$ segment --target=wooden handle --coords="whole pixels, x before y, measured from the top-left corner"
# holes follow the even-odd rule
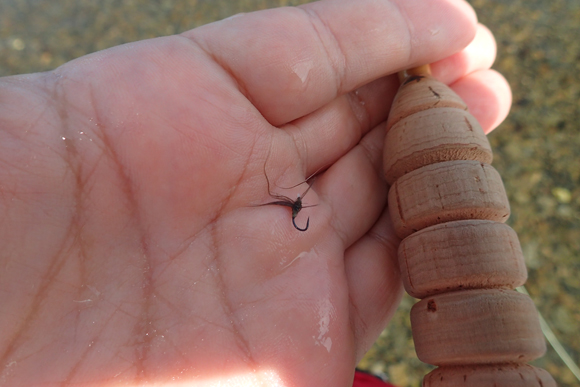
[[[527,274],[521,249],[515,232],[505,224],[510,212],[508,200],[499,174],[490,164],[492,160],[491,147],[482,129],[465,104],[450,88],[431,77],[428,65],[400,73],[401,86],[394,100],[388,121],[384,152],[384,173],[389,185],[389,210],[397,235],[403,239],[399,249],[399,259],[404,286],[409,294],[422,300],[411,309],[411,322],[416,350],[420,360],[440,367],[425,376],[423,387],[508,387],[531,386],[556,387],[555,382],[546,371],[524,364],[543,355],[546,349],[535,307],[530,297],[511,290],[525,282]]]

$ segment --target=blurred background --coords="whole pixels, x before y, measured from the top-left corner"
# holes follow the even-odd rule
[[[495,153],[494,165],[503,177],[512,208],[512,215],[508,223],[518,232],[529,270],[529,279],[526,286],[538,308],[575,364],[580,362],[580,136],[580,0],[471,0],[480,20],[492,30],[498,42],[498,57],[494,68],[505,75],[512,87],[514,98],[512,110],[507,120],[489,136]],[[91,52],[128,42],[181,32],[237,13],[282,6],[293,6],[308,2],[301,0],[0,0],[0,76],[51,70],[68,61]],[[415,300],[406,296],[393,320],[358,367],[384,376],[401,387],[417,387],[430,367],[421,363],[414,353],[410,331],[409,310]],[[547,355],[533,364],[548,370],[562,387],[580,386],[579,381],[549,344]]]

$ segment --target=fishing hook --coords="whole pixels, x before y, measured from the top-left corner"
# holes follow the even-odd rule
[[[309,184],[308,188],[302,194],[298,194],[297,199],[293,200],[286,196],[277,194],[271,192],[269,179],[266,173],[266,161],[264,164],[264,174],[266,178],[267,182],[268,190],[269,195],[279,200],[266,203],[257,206],[273,205],[277,205],[284,206],[291,208],[292,212],[292,223],[294,227],[298,230],[303,232],[307,230],[309,226],[309,217],[307,218],[307,222],[305,228],[301,228],[295,223],[295,219],[300,211],[304,208],[312,207],[316,205],[302,206],[302,198],[307,194],[311,187]],[[303,182],[296,185],[292,187],[294,187],[304,183],[314,176],[314,174],[307,179]]]

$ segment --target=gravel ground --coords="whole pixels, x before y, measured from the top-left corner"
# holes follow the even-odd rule
[[[510,115],[501,128],[490,135],[495,157],[494,164],[503,177],[512,207],[512,215],[508,223],[518,232],[529,269],[529,280],[526,286],[540,311],[577,364],[580,360],[580,187],[580,136],[577,132],[580,119],[580,2],[576,0],[472,0],[481,21],[493,31],[498,41],[498,58],[494,67],[505,75],[513,88],[514,102]],[[127,42],[179,32],[237,13],[284,5],[296,5],[307,1],[265,0],[162,0],[154,2],[147,0],[0,0],[0,76],[50,70],[70,60],[85,54]],[[359,366],[385,375],[401,387],[420,386],[422,377],[428,368],[416,359],[410,334],[408,312],[415,300],[406,296],[394,319]],[[579,386],[578,382],[550,346],[547,355],[534,363],[548,370],[562,387]]]

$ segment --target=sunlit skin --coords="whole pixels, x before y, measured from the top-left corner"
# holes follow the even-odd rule
[[[172,36],[124,45],[80,58],[48,73],[0,78],[0,333],[0,386],[172,386],[239,385],[320,386],[350,386],[355,366],[388,323],[403,294],[395,255],[399,240],[394,236],[386,210],[387,186],[381,173],[385,122],[398,83],[397,70],[432,62],[433,75],[448,83],[463,98],[488,133],[506,117],[512,97],[504,78],[490,68],[496,52],[492,34],[477,23],[471,7],[459,0],[350,1],[335,0],[241,15]],[[263,169],[269,151],[268,176],[273,187],[290,187],[325,166],[305,198],[303,185],[280,191],[289,198],[304,199],[313,222],[305,233],[297,230],[282,205],[255,206],[272,200]]]

